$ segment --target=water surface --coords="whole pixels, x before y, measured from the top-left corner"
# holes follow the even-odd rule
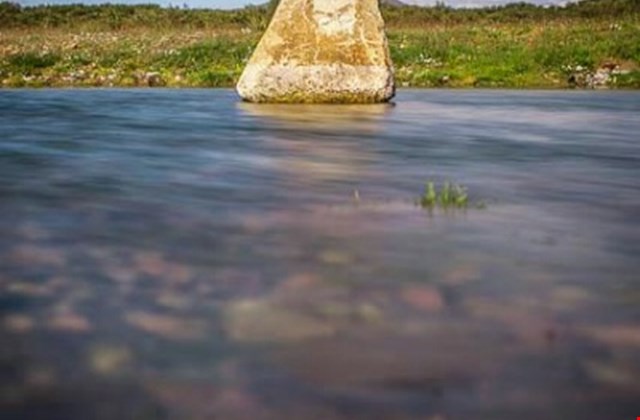
[[[401,90],[393,105],[351,106],[245,105],[229,90],[7,90],[0,93],[0,411],[3,419],[592,419],[630,419],[640,415],[640,122],[640,94],[633,92],[457,91]],[[473,202],[484,201],[486,208],[426,211],[414,204],[427,181],[464,183]]]

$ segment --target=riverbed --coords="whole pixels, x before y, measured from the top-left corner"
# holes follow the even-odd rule
[[[632,419],[640,412],[640,93],[619,91],[400,90],[391,105],[254,105],[240,102],[232,90],[0,90],[0,416],[4,419],[541,419]],[[470,199],[467,208],[422,208],[417,203],[428,181],[440,186],[449,181],[464,186]]]

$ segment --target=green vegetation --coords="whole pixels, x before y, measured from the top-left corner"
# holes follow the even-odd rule
[[[456,208],[466,208],[469,204],[468,196],[466,188],[460,185],[448,182],[444,182],[442,187],[438,190],[432,181],[431,181],[426,184],[425,190],[418,202],[421,207],[428,209],[432,209],[438,207],[445,209]]]
[[[640,3],[636,0],[585,0],[565,7],[542,7],[520,4],[492,8],[459,10],[441,6],[428,8],[412,7],[382,7],[399,87],[485,87],[530,88],[605,87],[640,88]],[[268,23],[277,0],[263,7],[254,6],[232,11],[168,8],[151,5],[49,6],[23,7],[10,3],[0,3],[0,85],[6,87],[37,86],[161,86],[208,87],[233,86]]]

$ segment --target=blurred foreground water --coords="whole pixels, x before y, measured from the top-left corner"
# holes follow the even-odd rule
[[[8,90],[0,91],[0,419],[257,419],[475,419],[635,419],[640,412],[640,94],[634,92],[400,91],[394,106],[284,106],[242,104],[229,90]],[[458,182],[468,187],[471,200],[487,202],[487,208],[428,212],[413,204],[428,180]]]

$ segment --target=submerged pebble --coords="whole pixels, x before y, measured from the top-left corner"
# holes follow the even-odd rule
[[[589,377],[600,383],[610,385],[628,387],[628,386],[637,387],[640,391],[640,378],[636,375],[640,372],[634,372],[629,370],[629,366],[613,362],[609,362],[593,360],[589,360],[584,362],[583,361],[583,366]]]
[[[191,299],[186,296],[171,292],[161,292],[155,299],[156,303],[161,306],[172,309],[181,310],[187,309],[191,305],[193,304]]]
[[[46,366],[34,366],[28,368],[25,374],[24,381],[26,385],[31,386],[35,386],[39,387],[50,386],[55,385],[56,381],[56,374],[53,368]]]
[[[107,375],[116,373],[132,361],[132,353],[128,347],[121,345],[101,344],[92,347],[89,351],[89,355],[88,355],[90,367],[94,372]]]
[[[597,326],[585,327],[581,329],[584,335],[594,340],[605,344],[612,347],[627,347],[640,349],[640,326],[632,325],[611,325],[607,326]]]
[[[142,311],[135,311],[126,314],[125,319],[127,323],[137,329],[153,335],[172,340],[195,340],[204,337],[206,329],[206,325],[202,320],[165,315]]]
[[[444,300],[440,292],[435,287],[427,286],[416,286],[405,287],[401,292],[402,300],[414,309],[425,312],[436,312],[440,311],[444,308],[445,304]]]
[[[345,265],[351,263],[354,259],[347,253],[342,251],[332,250],[327,250],[320,253],[319,256],[320,261],[330,265]]]
[[[21,295],[29,297],[42,297],[49,296],[52,292],[49,286],[45,284],[40,284],[28,282],[20,281],[15,281],[9,283],[6,287],[6,291],[10,293],[15,294]]]
[[[79,314],[72,312],[64,312],[60,313],[56,313],[48,320],[47,325],[50,329],[58,331],[74,333],[86,333],[92,330],[92,326],[89,320],[85,317]]]
[[[36,245],[26,244],[15,247],[11,256],[12,260],[20,264],[35,265],[46,265],[58,267],[65,265],[67,260],[66,256],[63,251],[48,247]]]
[[[551,296],[551,304],[562,310],[571,310],[588,303],[592,300],[591,294],[585,289],[581,287],[571,286],[561,286],[553,289]]]
[[[33,319],[30,316],[21,314],[10,314],[3,317],[2,322],[3,327],[8,330],[12,332],[19,333],[23,333],[28,332],[34,329],[35,323]]]
[[[316,337],[329,336],[335,334],[335,327],[327,322],[312,316],[291,310],[268,300],[252,299],[247,299],[232,303],[226,309],[224,314],[226,331],[233,340],[243,342],[287,342],[298,341]]]
[[[473,265],[458,265],[445,273],[443,276],[443,283],[453,286],[457,286],[465,284],[470,282],[478,278],[480,274],[479,268]]]

